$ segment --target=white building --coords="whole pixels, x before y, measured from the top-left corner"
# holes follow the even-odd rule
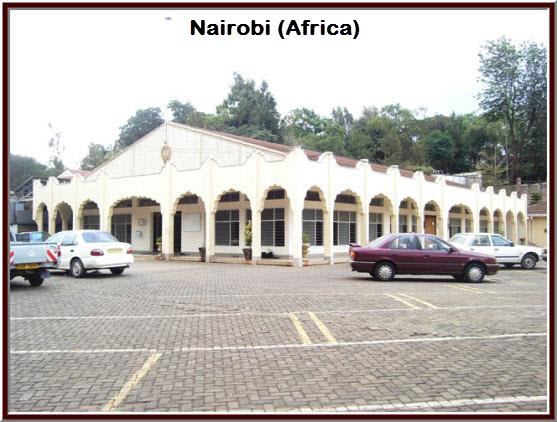
[[[120,239],[131,243],[135,252],[154,252],[157,237],[162,237],[162,254],[168,259],[176,255],[199,255],[199,247],[205,247],[208,261],[215,261],[227,257],[243,256],[245,222],[251,218],[253,229],[253,256],[258,260],[265,251],[289,259],[296,265],[301,265],[302,233],[307,232],[311,239],[310,257],[333,263],[346,257],[350,241],[364,244],[375,237],[391,232],[423,232],[436,234],[446,239],[458,231],[498,231],[513,241],[526,237],[526,195],[519,197],[514,192],[507,196],[504,190],[495,193],[491,187],[482,191],[477,183],[468,188],[443,178],[375,164],[292,147],[168,122],[156,129],[87,175],[75,174],[67,183],[51,177],[46,184],[35,180],[33,188],[33,214],[39,228],[54,234],[57,229],[78,228],[98,228],[111,232]]]

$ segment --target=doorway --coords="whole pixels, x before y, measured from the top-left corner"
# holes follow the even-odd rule
[[[152,215],[152,225],[153,229],[152,236],[152,250],[154,253],[158,252],[157,243],[157,239],[162,236],[162,214],[159,212],[154,212]]]
[[[181,253],[181,225],[182,215],[181,211],[177,211],[174,215],[174,254],[176,255],[180,255]]]
[[[426,234],[436,235],[437,233],[436,218],[436,216],[426,215],[424,221],[424,230]]]

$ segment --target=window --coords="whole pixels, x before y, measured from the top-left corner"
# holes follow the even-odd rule
[[[417,237],[414,235],[407,235],[405,236],[400,236],[393,240],[390,244],[390,249],[402,249],[415,250],[419,249],[418,244]]]
[[[413,215],[412,216],[412,231],[413,233],[417,233],[417,216]]]
[[[449,238],[452,238],[455,234],[460,233],[461,233],[461,220],[458,218],[449,218]]]
[[[335,200],[336,203],[338,203],[355,204],[356,202],[355,197],[351,195],[342,194],[338,194]]]
[[[307,201],[320,201],[320,199],[319,192],[313,191],[307,191],[305,199]]]
[[[84,215],[83,217],[83,221],[82,228],[85,229],[92,229],[90,230],[96,229],[96,230],[100,229],[100,216],[98,215]]]
[[[315,246],[323,246],[323,214],[322,210],[318,209],[304,209],[302,213],[303,225],[303,233],[308,233],[309,237],[310,245]]]
[[[28,233],[24,233],[20,234],[16,234],[16,240],[19,242],[29,242],[30,240],[30,234]]]
[[[408,216],[406,215],[399,215],[399,225],[398,232],[401,233],[407,233],[408,231]]]
[[[449,246],[440,241],[439,239],[427,236],[419,236],[420,241],[422,250],[431,251],[439,251],[448,252]]]
[[[113,207],[115,208],[128,208],[132,207],[132,199],[126,199],[128,200],[123,200],[118,203]]]
[[[356,243],[356,212],[342,211],[334,211],[333,220],[333,245],[347,245],[350,243]]]
[[[475,235],[477,236],[473,236],[471,242],[470,241],[470,246],[491,246],[488,235]]]
[[[466,219],[465,222],[465,232],[469,233],[473,231],[472,228],[472,220],[468,219]]]
[[[196,195],[185,195],[179,200],[178,204],[197,204],[198,202],[198,196]]]
[[[436,210],[435,204],[431,203],[427,203],[425,206],[425,210],[427,211],[431,211],[435,212]]]
[[[247,222],[252,220],[252,216],[251,209],[246,209],[246,222]]]
[[[120,242],[131,243],[131,214],[118,214],[112,216],[111,227],[111,232]]]
[[[399,209],[400,208],[407,209],[408,207],[408,201],[401,201]]]
[[[507,240],[500,236],[491,236],[491,239],[493,243],[493,246],[511,246],[511,243]]]
[[[239,246],[239,210],[221,210],[216,212],[215,219],[215,244],[221,246]]]
[[[450,238],[450,243],[456,244],[459,245],[463,245],[468,237],[461,235],[455,235],[455,236]]]
[[[495,220],[493,224],[494,226],[494,233],[498,233],[502,232],[500,230],[500,222],[496,220]]]
[[[98,209],[98,207],[96,203],[91,201],[88,201],[83,207],[83,209]]]
[[[110,234],[106,232],[84,232],[82,235],[83,239],[86,243],[105,242],[118,242],[118,241],[115,237]]]
[[[370,203],[370,206],[374,206],[383,207],[384,203],[384,198],[378,197],[376,197],[372,199]]]
[[[74,245],[76,242],[76,237],[75,233],[69,232],[71,233],[67,233],[63,238],[62,243],[61,241],[61,246],[67,246]]]
[[[488,220],[486,220],[480,219],[479,224],[479,231],[483,233],[487,233],[488,231]]]
[[[369,237],[370,241],[380,237],[383,235],[383,214],[377,213],[369,213]]]
[[[284,199],[285,197],[285,191],[282,189],[277,189],[273,190],[270,190],[267,194],[267,195],[266,199],[269,200]]]
[[[139,207],[154,206],[159,206],[159,203],[151,199],[145,198],[141,198],[139,201]]]
[[[219,201],[220,202],[238,202],[240,199],[240,192],[230,192],[222,195]]]
[[[284,208],[267,208],[262,211],[261,216],[261,246],[285,246],[285,233]]]
[[[462,211],[460,207],[455,207],[457,206],[453,207],[452,207],[449,212],[452,213],[456,214],[460,214]]]
[[[62,232],[60,233],[58,233],[52,236],[48,239],[48,243],[54,243],[58,244],[61,243],[64,233]]]

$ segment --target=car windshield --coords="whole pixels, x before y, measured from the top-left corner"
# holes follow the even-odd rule
[[[85,242],[89,243],[102,242],[118,242],[118,240],[113,236],[109,233],[105,232],[98,231],[100,232],[83,232],[82,236]]]
[[[448,241],[451,243],[457,245],[464,245],[467,239],[467,237],[463,235],[455,235]]]
[[[385,235],[380,237],[379,237],[368,243],[367,247],[376,247],[382,243],[388,238],[391,236],[389,235]]]

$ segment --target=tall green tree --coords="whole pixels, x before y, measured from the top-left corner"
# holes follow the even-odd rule
[[[527,42],[517,46],[504,37],[494,41],[489,41],[482,49],[479,55],[480,61],[480,79],[484,86],[479,95],[480,105],[490,119],[504,121],[506,130],[505,152],[510,160],[510,173],[511,181],[518,177],[530,178],[538,176],[545,172],[545,152],[547,111],[546,107],[547,99],[547,52],[545,46],[532,42]],[[535,161],[522,170],[521,163],[530,163]],[[544,164],[536,165],[535,160]]]
[[[189,120],[193,113],[197,112],[195,108],[190,102],[182,103],[177,100],[171,100],[167,107],[172,111],[173,119],[172,121],[183,124],[189,124]]]
[[[90,171],[94,169],[104,163],[109,157],[110,149],[102,144],[94,143],[90,143],[88,147],[88,154],[82,159],[81,164],[81,169],[85,170]]]
[[[32,157],[9,154],[9,175],[10,191],[18,187],[30,177],[34,178],[45,177],[53,175],[53,172],[48,170],[47,166],[39,162]]]
[[[130,117],[125,125],[120,128],[120,134],[115,146],[118,149],[123,149],[131,145],[144,136],[156,128],[164,123],[164,121],[162,117],[160,108],[156,107],[143,109],[136,112],[134,116]]]

